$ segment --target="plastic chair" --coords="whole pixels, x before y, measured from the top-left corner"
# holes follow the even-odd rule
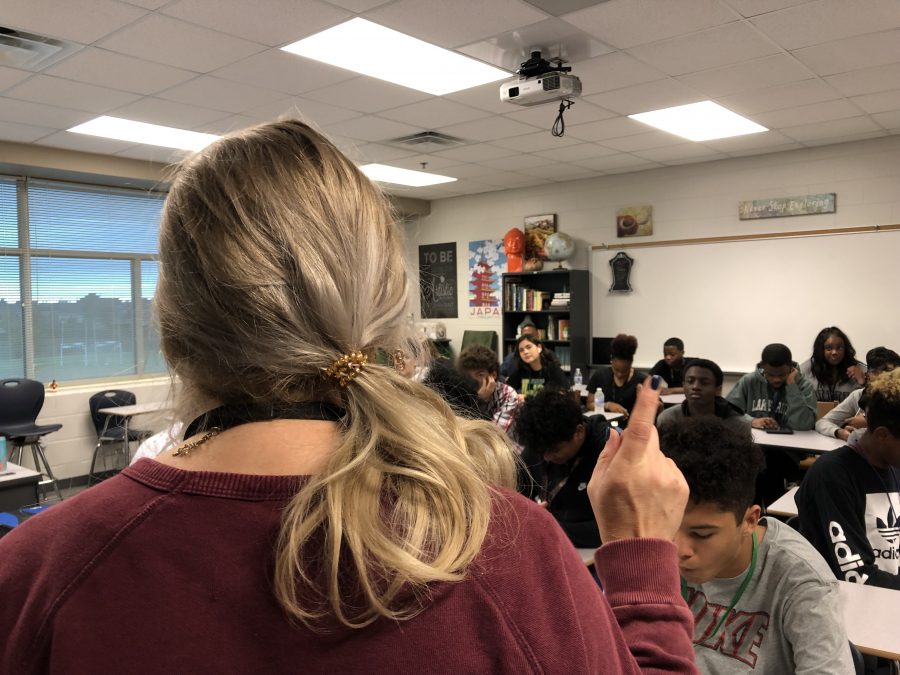
[[[46,485],[52,485],[60,501],[62,496],[58,483],[46,458],[40,439],[44,436],[62,428],[62,424],[36,425],[36,419],[42,409],[45,396],[44,385],[38,381],[22,378],[0,380],[0,434],[6,437],[11,445],[10,457],[13,463],[20,464],[24,446],[30,446],[35,470],[47,478],[40,481],[39,486],[43,490]]]
[[[128,429],[126,439],[126,418],[118,415],[109,415],[98,412],[102,409],[132,405],[136,404],[136,395],[128,390],[106,390],[92,395],[89,401],[90,415],[98,437],[97,443],[94,449],[88,480],[89,487],[98,477],[95,469],[98,456],[104,445],[115,444],[120,444],[125,453],[127,461],[129,443],[133,441],[140,442],[149,436],[149,432],[133,429]]]

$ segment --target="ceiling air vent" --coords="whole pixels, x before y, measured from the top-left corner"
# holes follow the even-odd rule
[[[16,30],[0,26],[0,66],[7,66],[32,71],[38,71],[61,60],[70,54],[80,49],[79,45],[47,37]]]
[[[467,142],[462,139],[434,131],[426,131],[386,141],[390,144],[396,145],[411,149],[421,153],[425,153],[452,148],[465,144]]]

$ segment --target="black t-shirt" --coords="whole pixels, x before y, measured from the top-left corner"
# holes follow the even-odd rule
[[[506,383],[519,393],[527,395],[533,394],[545,386],[552,386],[557,388],[568,389],[570,385],[568,377],[555,362],[546,362],[540,371],[534,371],[528,365],[516,369],[508,379]]]
[[[664,359],[660,359],[650,370],[650,375],[658,375],[666,382],[668,387],[673,388],[678,388],[683,387],[683,382],[684,372],[690,359],[686,357],[683,357],[680,365],[675,368],[669,366]]]
[[[602,389],[606,403],[613,402],[622,406],[630,413],[635,405],[637,393],[637,387],[646,377],[635,369],[632,376],[622,387],[616,385],[611,367],[593,372],[587,386],[588,391],[592,396],[598,388]]]
[[[600,453],[605,445],[609,424],[601,414],[583,419],[586,428],[585,439],[575,458],[565,465],[543,461],[543,448],[525,448],[521,457],[526,468],[520,472],[519,491],[531,498],[549,499],[548,510],[557,520],[574,545],[579,548],[597,547],[601,545],[599,532],[587,492],[587,485],[591,477]]]

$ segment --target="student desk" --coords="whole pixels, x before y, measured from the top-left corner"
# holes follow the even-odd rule
[[[683,394],[669,394],[661,395],[660,398],[665,407],[669,407],[679,405],[685,401],[686,396],[682,393]]]
[[[21,466],[7,462],[7,468],[0,473],[0,512],[7,511],[15,511],[21,507],[35,504],[39,502],[38,486],[41,479],[41,474]]]
[[[98,409],[99,413],[109,416],[119,416],[123,418],[123,426],[127,458],[129,464],[131,460],[130,443],[128,440],[128,427],[131,418],[139,415],[157,413],[168,410],[168,404],[160,402],[154,403],[138,404],[105,408]]]
[[[752,433],[753,440],[757,445],[817,454],[822,454],[846,445],[844,441],[826,436],[814,431],[796,431],[792,434],[769,434],[762,430],[753,428]]]
[[[603,415],[607,421],[612,421],[620,419],[625,416],[621,413],[610,412],[594,410],[592,411],[588,411],[583,413],[585,417],[590,417],[598,415]]]
[[[873,586],[842,581],[838,581],[841,597],[844,621],[849,638],[862,653],[874,655],[893,660],[900,659],[900,595],[900,591]]]
[[[798,515],[798,511],[795,499],[798,487],[792,488],[784,495],[771,504],[767,509],[767,515],[787,517],[793,517]]]

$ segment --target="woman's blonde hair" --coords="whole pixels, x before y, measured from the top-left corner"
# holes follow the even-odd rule
[[[392,353],[411,339],[405,320],[408,286],[401,236],[384,195],[330,141],[300,121],[279,121],[226,137],[200,152],[180,169],[166,202],[160,236],[160,276],[156,300],[163,352],[173,371],[183,382],[185,413],[220,403],[285,403],[328,400],[345,408],[340,443],[321,472],[309,478],[284,510],[275,558],[274,593],[288,615],[312,627],[331,617],[350,627],[362,627],[380,617],[408,618],[421,609],[428,583],[461,580],[481,548],[488,526],[492,486],[513,484],[514,457],[504,436],[488,423],[458,418],[434,392],[371,360],[345,389],[322,373],[339,357],[354,351]]]

